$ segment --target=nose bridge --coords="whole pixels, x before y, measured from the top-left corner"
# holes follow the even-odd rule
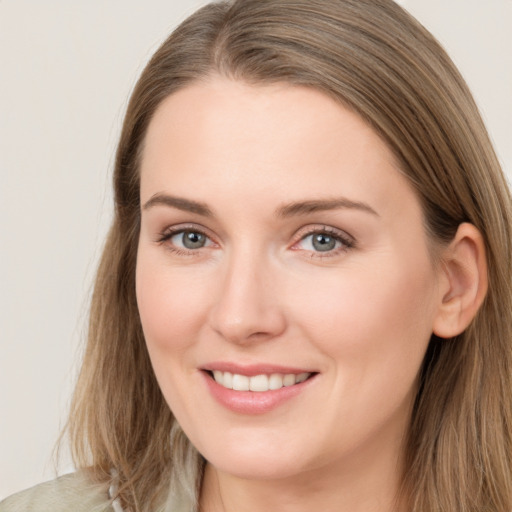
[[[273,266],[268,256],[247,246],[236,248],[226,259],[217,295],[217,303],[212,307],[211,321],[212,327],[224,338],[233,342],[242,343],[246,341],[268,339],[278,335],[285,329],[285,320],[283,312],[279,305],[279,299],[275,291],[276,270]]]

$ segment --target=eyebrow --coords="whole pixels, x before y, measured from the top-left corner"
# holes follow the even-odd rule
[[[326,211],[340,209],[356,209],[376,216],[380,216],[372,207],[365,203],[351,200],[346,198],[332,198],[334,199],[316,200],[308,200],[289,203],[281,206],[276,209],[275,214],[278,217],[285,218],[295,216],[305,215],[322,211]],[[207,217],[213,217],[212,210],[204,203],[192,200],[165,194],[157,193],[150,198],[142,207],[146,210],[158,205],[166,206]]]
[[[158,205],[162,205],[175,208],[184,211],[197,214],[206,217],[212,217],[213,214],[209,207],[204,203],[178,197],[157,193],[150,198],[143,206],[143,209],[146,210]]]
[[[285,217],[297,216],[324,211],[340,209],[353,209],[362,211],[376,216],[380,216],[373,208],[364,202],[354,201],[342,197],[323,200],[312,200],[300,201],[287,204],[280,207],[276,210],[276,216],[284,218]]]

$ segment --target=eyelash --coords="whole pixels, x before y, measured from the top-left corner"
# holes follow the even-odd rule
[[[294,247],[307,238],[314,235],[325,235],[333,239],[341,244],[341,246],[335,249],[327,251],[323,254],[322,251],[311,251],[311,258],[318,258],[322,259],[337,256],[348,251],[356,246],[355,241],[351,236],[339,230],[329,226],[313,226],[302,232],[299,232],[298,240],[293,244],[292,248]]]
[[[337,229],[327,226],[315,226],[299,233],[297,241],[293,243],[292,250],[301,250],[293,248],[308,237],[315,235],[325,235],[340,243],[342,247],[327,251],[323,255],[322,251],[311,251],[311,258],[326,258],[336,256],[356,247],[355,240],[350,236]],[[168,228],[160,234],[156,242],[163,245],[176,235],[188,232],[199,234],[211,241],[212,239],[206,231],[196,226],[181,226]],[[202,247],[197,249],[185,249],[171,245],[167,245],[168,250],[180,256],[195,256]]]
[[[182,233],[189,232],[199,234],[203,236],[209,240],[211,240],[211,236],[208,235],[205,230],[200,229],[196,226],[184,226],[182,225],[180,226],[168,228],[161,233],[156,241],[156,242],[160,244],[164,244],[169,241],[173,237]],[[197,255],[198,250],[186,249],[174,246],[169,244],[166,248],[171,252],[180,256],[193,256]]]

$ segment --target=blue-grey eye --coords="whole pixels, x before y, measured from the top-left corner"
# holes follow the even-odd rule
[[[311,234],[312,238],[311,242],[313,247],[316,251],[323,252],[330,251],[336,248],[338,240],[332,236],[324,233],[317,233],[312,235]]]
[[[325,232],[315,232],[303,237],[297,245],[303,250],[313,252],[331,252],[344,246],[348,246],[348,243],[341,239],[341,237],[335,236]]]
[[[174,235],[173,235],[171,240],[173,244],[177,246],[181,246],[184,248],[192,250],[195,249],[199,249],[207,245],[208,239],[205,235],[199,232],[195,231],[183,231]]]

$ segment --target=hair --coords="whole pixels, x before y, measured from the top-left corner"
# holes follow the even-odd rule
[[[471,222],[481,233],[485,242],[489,284],[487,296],[470,326],[461,335],[448,340],[432,337],[420,373],[419,386],[407,434],[402,491],[412,512],[508,511],[512,509],[512,372],[511,209],[510,192],[476,106],[462,77],[441,46],[425,28],[392,0],[236,0],[208,4],[184,21],[157,50],[136,84],[128,106],[117,151],[114,174],[115,214],[96,278],[91,307],[88,341],[68,423],[76,467],[88,467],[96,480],[107,481],[113,468],[119,473],[121,501],[133,511],[147,511],[162,501],[172,478],[193,495],[199,490],[203,460],[180,430],[159,389],[147,353],[136,302],[135,271],[140,221],[139,167],[148,125],[162,100],[190,84],[218,75],[258,86],[282,82],[318,89],[359,115],[384,139],[419,198],[429,239],[441,245],[449,242],[462,222]]]

